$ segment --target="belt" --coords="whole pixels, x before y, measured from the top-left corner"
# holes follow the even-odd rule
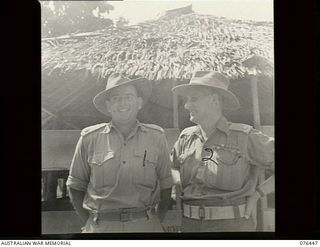
[[[183,216],[187,217],[188,218],[204,220],[211,220],[232,219],[245,217],[244,216],[246,204],[237,205],[223,206],[196,206],[185,204],[183,204]]]
[[[146,218],[150,218],[150,217],[152,213],[150,209],[149,210],[145,210],[136,212],[125,211],[119,212],[92,212],[93,217],[93,221],[98,224],[98,220],[113,221],[127,222],[130,221],[137,219]]]

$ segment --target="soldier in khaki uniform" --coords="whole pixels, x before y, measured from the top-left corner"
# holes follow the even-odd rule
[[[172,184],[171,165],[168,148],[163,129],[155,125],[140,123],[136,117],[138,112],[151,94],[151,84],[146,80],[142,78],[131,80],[114,73],[109,78],[106,89],[94,97],[94,104],[99,111],[112,117],[111,122],[96,125],[84,129],[78,142],[72,162],[67,184],[74,207],[85,225],[82,232],[86,233],[109,232],[163,232],[160,222],[164,217],[170,201]]]
[[[180,85],[173,88],[173,92],[187,98],[185,107],[190,113],[190,120],[198,125],[183,130],[174,146],[172,154],[174,179],[176,183],[181,183],[182,187],[183,210],[182,231],[187,232],[198,232],[255,231],[255,213],[256,203],[259,197],[274,190],[274,181],[273,175],[261,185],[257,186],[257,175],[261,169],[274,169],[274,140],[248,125],[228,122],[224,116],[224,112],[235,110],[239,107],[239,102],[235,95],[228,90],[229,80],[220,73],[209,71],[197,71],[188,85]]]

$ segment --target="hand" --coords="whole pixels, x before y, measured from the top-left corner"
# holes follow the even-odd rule
[[[159,210],[158,215],[158,219],[159,217],[160,222],[164,222],[163,221],[166,215],[167,211],[168,210]]]
[[[257,202],[260,197],[258,193],[256,191],[252,196],[248,197],[246,205],[246,208],[244,217],[247,219],[249,219],[252,214],[253,210],[256,208]]]
[[[164,201],[160,201],[158,207],[158,217],[161,223],[165,218],[166,214],[170,206],[171,202],[171,200],[162,200]]]
[[[177,181],[177,183],[175,185],[176,196],[179,195],[181,195],[182,190],[182,186],[181,181]]]
[[[79,215],[82,221],[82,222],[84,226],[87,222],[89,217],[89,214],[87,210],[82,211],[80,212],[79,210]]]
[[[160,193],[160,200],[158,206],[158,216],[161,223],[164,219],[167,212],[170,207],[172,201],[171,197],[171,193],[172,189],[170,186],[170,188],[161,190]]]

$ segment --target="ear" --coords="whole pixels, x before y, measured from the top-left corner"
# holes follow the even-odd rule
[[[138,109],[140,110],[142,108],[143,100],[141,97],[138,97],[137,101],[138,99]]]

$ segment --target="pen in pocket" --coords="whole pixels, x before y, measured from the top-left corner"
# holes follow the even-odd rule
[[[147,150],[145,150],[143,160],[143,167],[145,167],[145,162],[146,158]]]

